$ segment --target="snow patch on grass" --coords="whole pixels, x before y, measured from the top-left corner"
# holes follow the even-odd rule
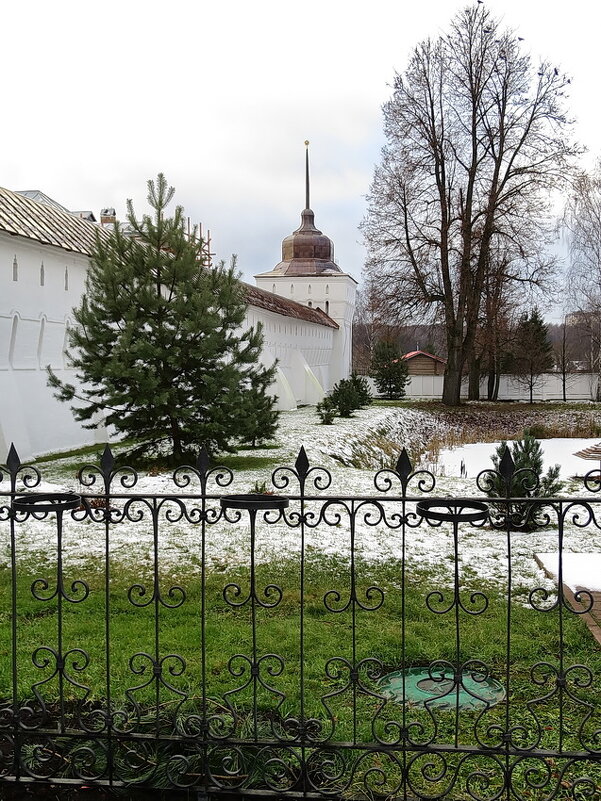
[[[389,525],[377,524],[381,511],[375,501],[367,502],[356,516],[355,530],[351,531],[348,503],[333,502],[325,523],[307,522],[305,545],[307,554],[327,554],[347,564],[353,536],[356,556],[371,563],[398,562],[404,557],[407,570],[429,570],[443,586],[453,582],[455,543],[451,523],[433,527],[410,516],[404,537],[399,516],[403,505],[393,497],[400,493],[399,481],[392,477],[392,490],[384,495],[374,481],[378,469],[394,467],[403,444],[411,455],[418,452],[431,437],[442,438],[449,423],[426,411],[389,407],[372,407],[329,426],[321,425],[313,408],[283,413],[275,450],[262,451],[281,465],[293,465],[303,444],[311,466],[326,468],[331,477],[331,486],[322,489],[309,484],[307,493],[330,496],[369,496],[383,500]],[[156,553],[161,573],[190,575],[200,570],[203,546],[200,526],[186,518],[175,501],[165,499],[160,506],[158,536],[155,542],[150,509],[142,500],[131,507],[129,518],[110,526],[109,542],[110,556],[114,561],[135,565],[141,577],[151,579]],[[510,558],[514,585],[526,593],[540,586],[550,591],[554,586],[535,562],[533,555],[557,550],[557,529],[506,533],[489,528],[461,525],[458,542],[460,572],[468,593],[484,581],[506,584]],[[244,513],[240,519],[208,526],[204,546],[207,567],[222,571],[233,565],[248,564],[250,546],[248,517]],[[65,517],[63,547],[66,569],[75,572],[84,562],[104,559],[104,523]],[[297,519],[291,515],[292,527],[258,517],[255,559],[261,563],[300,555],[301,541]],[[42,564],[56,558],[56,527],[54,521],[30,519],[16,525],[16,545],[18,558],[39,560]],[[251,492],[256,483],[267,482],[275,491],[297,495],[299,486],[291,473],[276,472],[274,485],[270,470],[242,470],[225,490],[212,481],[208,491],[216,495]],[[45,480],[36,491],[82,491],[75,478],[82,457],[40,464]],[[601,533],[596,526],[581,528],[568,519],[563,546],[568,552],[601,552]],[[437,477],[434,496],[470,498],[480,494],[473,479]],[[141,495],[177,494],[170,472],[152,476],[141,475],[133,491]],[[3,544],[0,559],[9,562],[9,521],[1,521],[0,528]],[[284,489],[276,476],[288,475],[290,482]],[[115,508],[123,510],[125,499],[115,499]],[[408,492],[420,495],[416,481]],[[257,456],[257,451],[247,450],[240,455]],[[218,509],[218,501],[210,501],[211,508]],[[113,492],[125,491],[116,483]],[[188,492],[196,492],[194,481]],[[292,501],[290,511],[299,509]],[[144,513],[138,520],[136,509]]]

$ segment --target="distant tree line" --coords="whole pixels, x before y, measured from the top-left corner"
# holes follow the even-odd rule
[[[519,307],[502,316],[496,336],[495,358],[491,359],[487,349],[491,346],[486,337],[479,338],[475,361],[465,368],[463,375],[474,383],[477,378],[477,390],[472,392],[472,397],[479,400],[481,381],[485,380],[484,398],[495,401],[498,397],[501,374],[513,374],[532,396],[544,373],[554,371],[562,375],[564,397],[575,372],[598,372],[601,340],[601,312],[596,316],[580,312],[566,315],[561,323],[545,323],[539,309],[535,307],[530,311],[520,311]],[[444,324],[402,325],[384,322],[374,311],[374,306],[369,303],[368,287],[362,290],[355,315],[353,341],[353,360],[355,372],[374,377],[374,362],[378,361],[377,353],[383,342],[393,346],[401,356],[415,350],[421,350],[446,359]]]

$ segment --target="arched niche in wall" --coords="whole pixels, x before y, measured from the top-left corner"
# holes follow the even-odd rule
[[[42,370],[45,366],[43,362],[43,351],[44,337],[47,319],[45,315],[41,315],[40,322],[39,336],[38,341],[37,356],[38,368]]]
[[[11,333],[9,353],[9,359],[11,367],[16,370],[36,370],[38,366],[38,357],[37,353],[39,342],[40,319],[21,316],[20,312],[16,312]]]
[[[8,363],[10,367],[14,367],[14,358],[16,345],[16,341],[18,328],[18,322],[19,316],[15,313],[12,317],[11,327],[9,340],[8,357]]]
[[[67,356],[67,352],[69,347],[69,335],[70,329],[72,325],[72,321],[70,317],[67,317],[65,321],[64,328],[62,343],[61,354],[62,366],[66,369],[70,367]]]

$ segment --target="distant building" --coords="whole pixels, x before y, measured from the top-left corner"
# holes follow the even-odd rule
[[[404,354],[402,358],[408,363],[408,371],[409,375],[444,375],[446,363],[446,360],[442,358],[421,350],[417,350]]]
[[[48,363],[61,378],[74,382],[74,376],[65,361],[68,327],[73,324],[72,309],[80,303],[90,258],[97,236],[107,236],[106,225],[114,222],[114,209],[102,209],[99,225],[91,212],[71,212],[38,190],[17,193],[0,187],[0,463],[5,458],[10,441],[14,441],[21,458],[106,440],[106,431],[101,428],[94,431],[85,430],[73,419],[69,406],[56,400],[47,386],[45,367]],[[244,284],[248,306],[244,327],[262,322],[264,334],[263,364],[270,365],[278,361],[273,391],[278,397],[279,409],[293,409],[299,404],[319,402],[338,379],[348,376],[351,369],[351,344],[356,282],[333,262],[333,243],[314,227],[314,215],[308,206],[308,180],[306,209],[302,213],[302,226],[282,243],[282,261],[272,271],[256,275],[257,287]]]

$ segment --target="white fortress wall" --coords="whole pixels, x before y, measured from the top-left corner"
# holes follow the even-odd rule
[[[46,364],[50,364],[61,378],[74,382],[73,371],[65,369],[64,352],[66,341],[66,327],[71,318],[72,308],[78,304],[84,289],[88,257],[0,232],[0,461],[4,460],[9,445],[13,440],[22,460],[47,452],[66,449],[105,440],[105,432],[85,430],[74,420],[68,404],[57,401],[47,385]]]
[[[329,375],[334,339],[336,329],[250,306],[246,316],[245,327],[262,322],[264,341],[262,359],[264,364],[270,366],[276,359],[278,363],[278,375],[271,391],[278,396],[278,408],[283,410],[294,409],[299,404],[312,404],[320,401],[329,387]]]

